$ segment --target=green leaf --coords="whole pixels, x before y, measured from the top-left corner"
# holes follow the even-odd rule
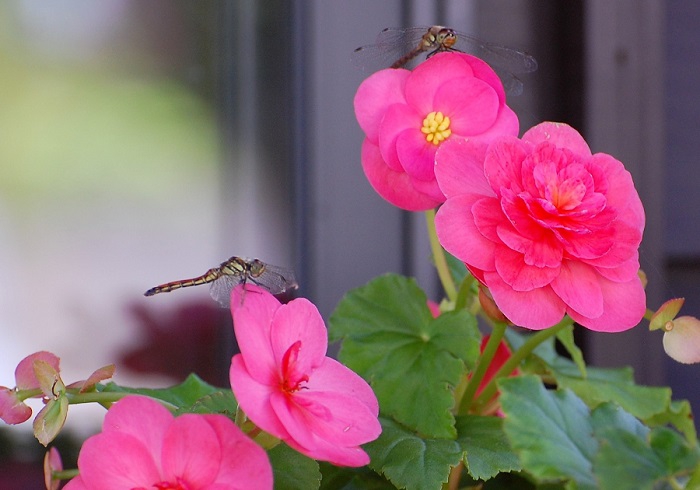
[[[520,471],[521,466],[516,454],[510,446],[503,428],[503,419],[498,417],[469,415],[457,418],[456,426],[458,433],[457,441],[466,453],[465,460],[465,466],[471,476],[478,480],[488,480],[503,472]]]
[[[671,390],[667,388],[652,387],[637,385],[631,380],[620,380],[619,371],[629,372],[631,377],[631,370],[621,370],[598,368],[589,368],[587,379],[568,376],[555,376],[560,387],[571,389],[591,407],[607,401],[613,401],[634,415],[642,419],[648,418],[666,411],[671,401]]]
[[[588,407],[569,390],[550,391],[545,389],[539,378],[528,375],[499,381],[502,408],[506,415],[504,427],[512,446],[519,455],[523,468],[541,480],[573,479],[580,489],[597,488],[592,472],[592,460],[597,448],[597,442],[593,439]]]
[[[355,468],[341,467],[337,467],[325,462],[320,462],[319,465],[322,475],[321,490],[392,490],[396,488],[390,482],[374,471],[367,467]]]
[[[685,436],[687,441],[692,445],[697,445],[697,432],[695,427],[694,420],[690,403],[686,400],[672,401],[666,411],[659,413],[645,421],[651,426],[656,426],[669,424],[673,424]]]
[[[601,403],[611,401],[616,403],[635,416],[644,420],[666,412],[669,408],[671,401],[671,389],[664,387],[651,387],[634,384],[633,372],[631,368],[605,368],[587,367],[585,379],[575,363],[557,354],[554,345],[554,339],[548,339],[534,350],[533,355],[540,363],[530,361],[529,371],[552,376],[560,388],[567,388],[571,390],[592,408]],[[525,341],[526,337],[509,331],[506,336],[515,350]]]
[[[33,432],[38,441],[45,446],[54,440],[63,427],[67,418],[69,403],[68,398],[63,394],[54,399],[50,399],[42,409],[38,413],[33,422]]]
[[[104,392],[112,392],[138,394],[165,401],[175,406],[181,411],[186,411],[195,404],[198,400],[221,390],[204,382],[197,376],[192,374],[182,383],[172,387],[160,389],[138,388],[132,388],[119,386],[114,383],[109,383],[103,386],[99,386],[99,391]]]
[[[611,403],[604,403],[595,408],[591,414],[591,424],[593,427],[594,433],[598,439],[603,438],[606,430],[611,429],[620,429],[636,435],[641,438],[645,438],[651,430],[644,425],[635,417],[627,412],[618,405]]]
[[[309,458],[296,451],[282,442],[267,452],[273,469],[274,485],[274,489],[279,490],[309,490],[318,489],[320,485],[321,477],[318,464],[315,460]]]
[[[475,318],[465,311],[443,313],[435,320],[427,306],[427,298],[414,280],[395,275],[384,275],[364,286],[349,292],[340,303],[330,318],[330,337],[334,340],[344,339],[339,355],[341,361],[370,382],[380,403],[382,413],[429,437],[455,438],[454,417],[451,412],[454,405],[453,391],[467,367],[473,367],[479,354],[480,337]]]
[[[185,411],[189,413],[214,414],[223,414],[234,420],[238,405],[233,393],[230,389],[224,389],[199,398],[191,407]]]
[[[669,429],[660,427],[652,430],[647,438],[620,428],[612,428],[602,431],[600,449],[594,461],[594,469],[602,488],[622,490],[654,489],[659,483],[675,478],[690,475],[700,460],[700,456],[696,447],[689,446],[680,434]]]
[[[451,468],[457,465],[463,456],[463,452],[457,441],[447,439],[431,438],[423,438],[393,421],[380,416],[383,429],[382,433],[378,439],[363,446],[371,458],[370,467],[385,476],[398,488],[405,488],[409,490],[440,490],[442,483],[447,481]]]

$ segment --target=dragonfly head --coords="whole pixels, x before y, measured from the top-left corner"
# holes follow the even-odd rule
[[[453,47],[457,40],[457,36],[456,32],[452,29],[443,27],[437,32],[435,40],[435,44],[439,47],[440,50],[448,50]]]

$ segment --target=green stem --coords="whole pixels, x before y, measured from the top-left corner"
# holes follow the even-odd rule
[[[497,386],[496,382],[499,378],[508,376],[519,366],[522,361],[530,355],[535,348],[548,339],[571,324],[572,320],[565,316],[564,319],[554,326],[530,336],[526,342],[517,350],[511,356],[496,373],[488,384],[474,401],[474,406],[477,412],[491,400],[497,391]]]
[[[98,403],[108,408],[112,403],[116,402],[129,395],[134,393],[120,392],[98,392],[72,393],[68,392],[66,395],[71,404],[92,403]],[[156,401],[162,404],[171,411],[177,410],[178,407],[161,399],[153,398]]]
[[[656,312],[648,308],[647,307],[645,314],[644,313],[644,318],[649,321],[651,321],[652,317]]]
[[[66,480],[71,479],[79,475],[79,469],[69,469],[71,470],[52,471],[52,478],[56,480]]]
[[[444,250],[439,242],[436,232],[435,225],[435,217],[436,213],[435,209],[426,211],[426,219],[430,243],[436,269],[446,294],[450,301],[454,303],[457,298],[457,290],[449,270]]]
[[[507,326],[505,323],[496,323],[493,328],[491,335],[480,357],[476,368],[463,394],[459,403],[458,414],[464,415],[468,413],[474,397],[483,378],[494,357],[498,347],[505,333]]]

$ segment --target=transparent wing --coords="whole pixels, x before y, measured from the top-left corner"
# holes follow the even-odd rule
[[[507,93],[511,95],[518,95],[522,93],[523,85],[521,80],[515,74],[534,72],[537,68],[537,63],[534,57],[522,51],[494,43],[485,42],[476,37],[457,32],[457,40],[453,48],[458,51],[468,53],[478,57],[491,65],[502,80]],[[405,29],[386,28],[380,33],[375,44],[364,46],[357,48],[353,54],[353,63],[364,71],[369,72],[388,67],[403,56],[416,49],[429,27],[413,27]],[[425,59],[431,51],[427,51],[418,55],[405,67],[409,68]]]
[[[222,308],[230,308],[230,298],[231,292],[235,286],[242,283],[245,276],[241,275],[223,275],[210,284],[210,294],[213,299],[219,303]]]
[[[429,28],[425,27],[413,27],[404,29],[394,28],[387,28],[381,31],[374,43],[356,48],[352,55],[352,61],[355,66],[364,72],[369,73],[389,67],[404,56],[417,48],[423,36]],[[406,64],[406,68],[411,68],[424,58],[418,55]]]
[[[471,54],[487,62],[501,78],[506,92],[511,95],[520,95],[523,90],[523,83],[515,74],[535,72],[538,65],[534,57],[522,51],[493,43],[485,42],[475,37],[461,33],[457,33],[457,40],[454,46],[456,50]]]
[[[457,40],[454,46],[457,50],[477,56],[491,65],[505,70],[512,73],[529,73],[535,71],[538,65],[534,57],[522,51],[498,44],[485,42],[475,37],[461,33],[457,33]]]
[[[266,264],[264,272],[259,277],[248,277],[248,281],[264,288],[274,294],[280,294],[288,290],[299,288],[293,271],[289,269],[278,266]]]

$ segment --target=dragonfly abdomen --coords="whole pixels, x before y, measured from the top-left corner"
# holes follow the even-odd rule
[[[220,268],[213,268],[202,275],[194,278],[170,282],[151,288],[144,293],[145,296],[151,296],[159,293],[168,292],[178,289],[212,282],[220,277]]]

